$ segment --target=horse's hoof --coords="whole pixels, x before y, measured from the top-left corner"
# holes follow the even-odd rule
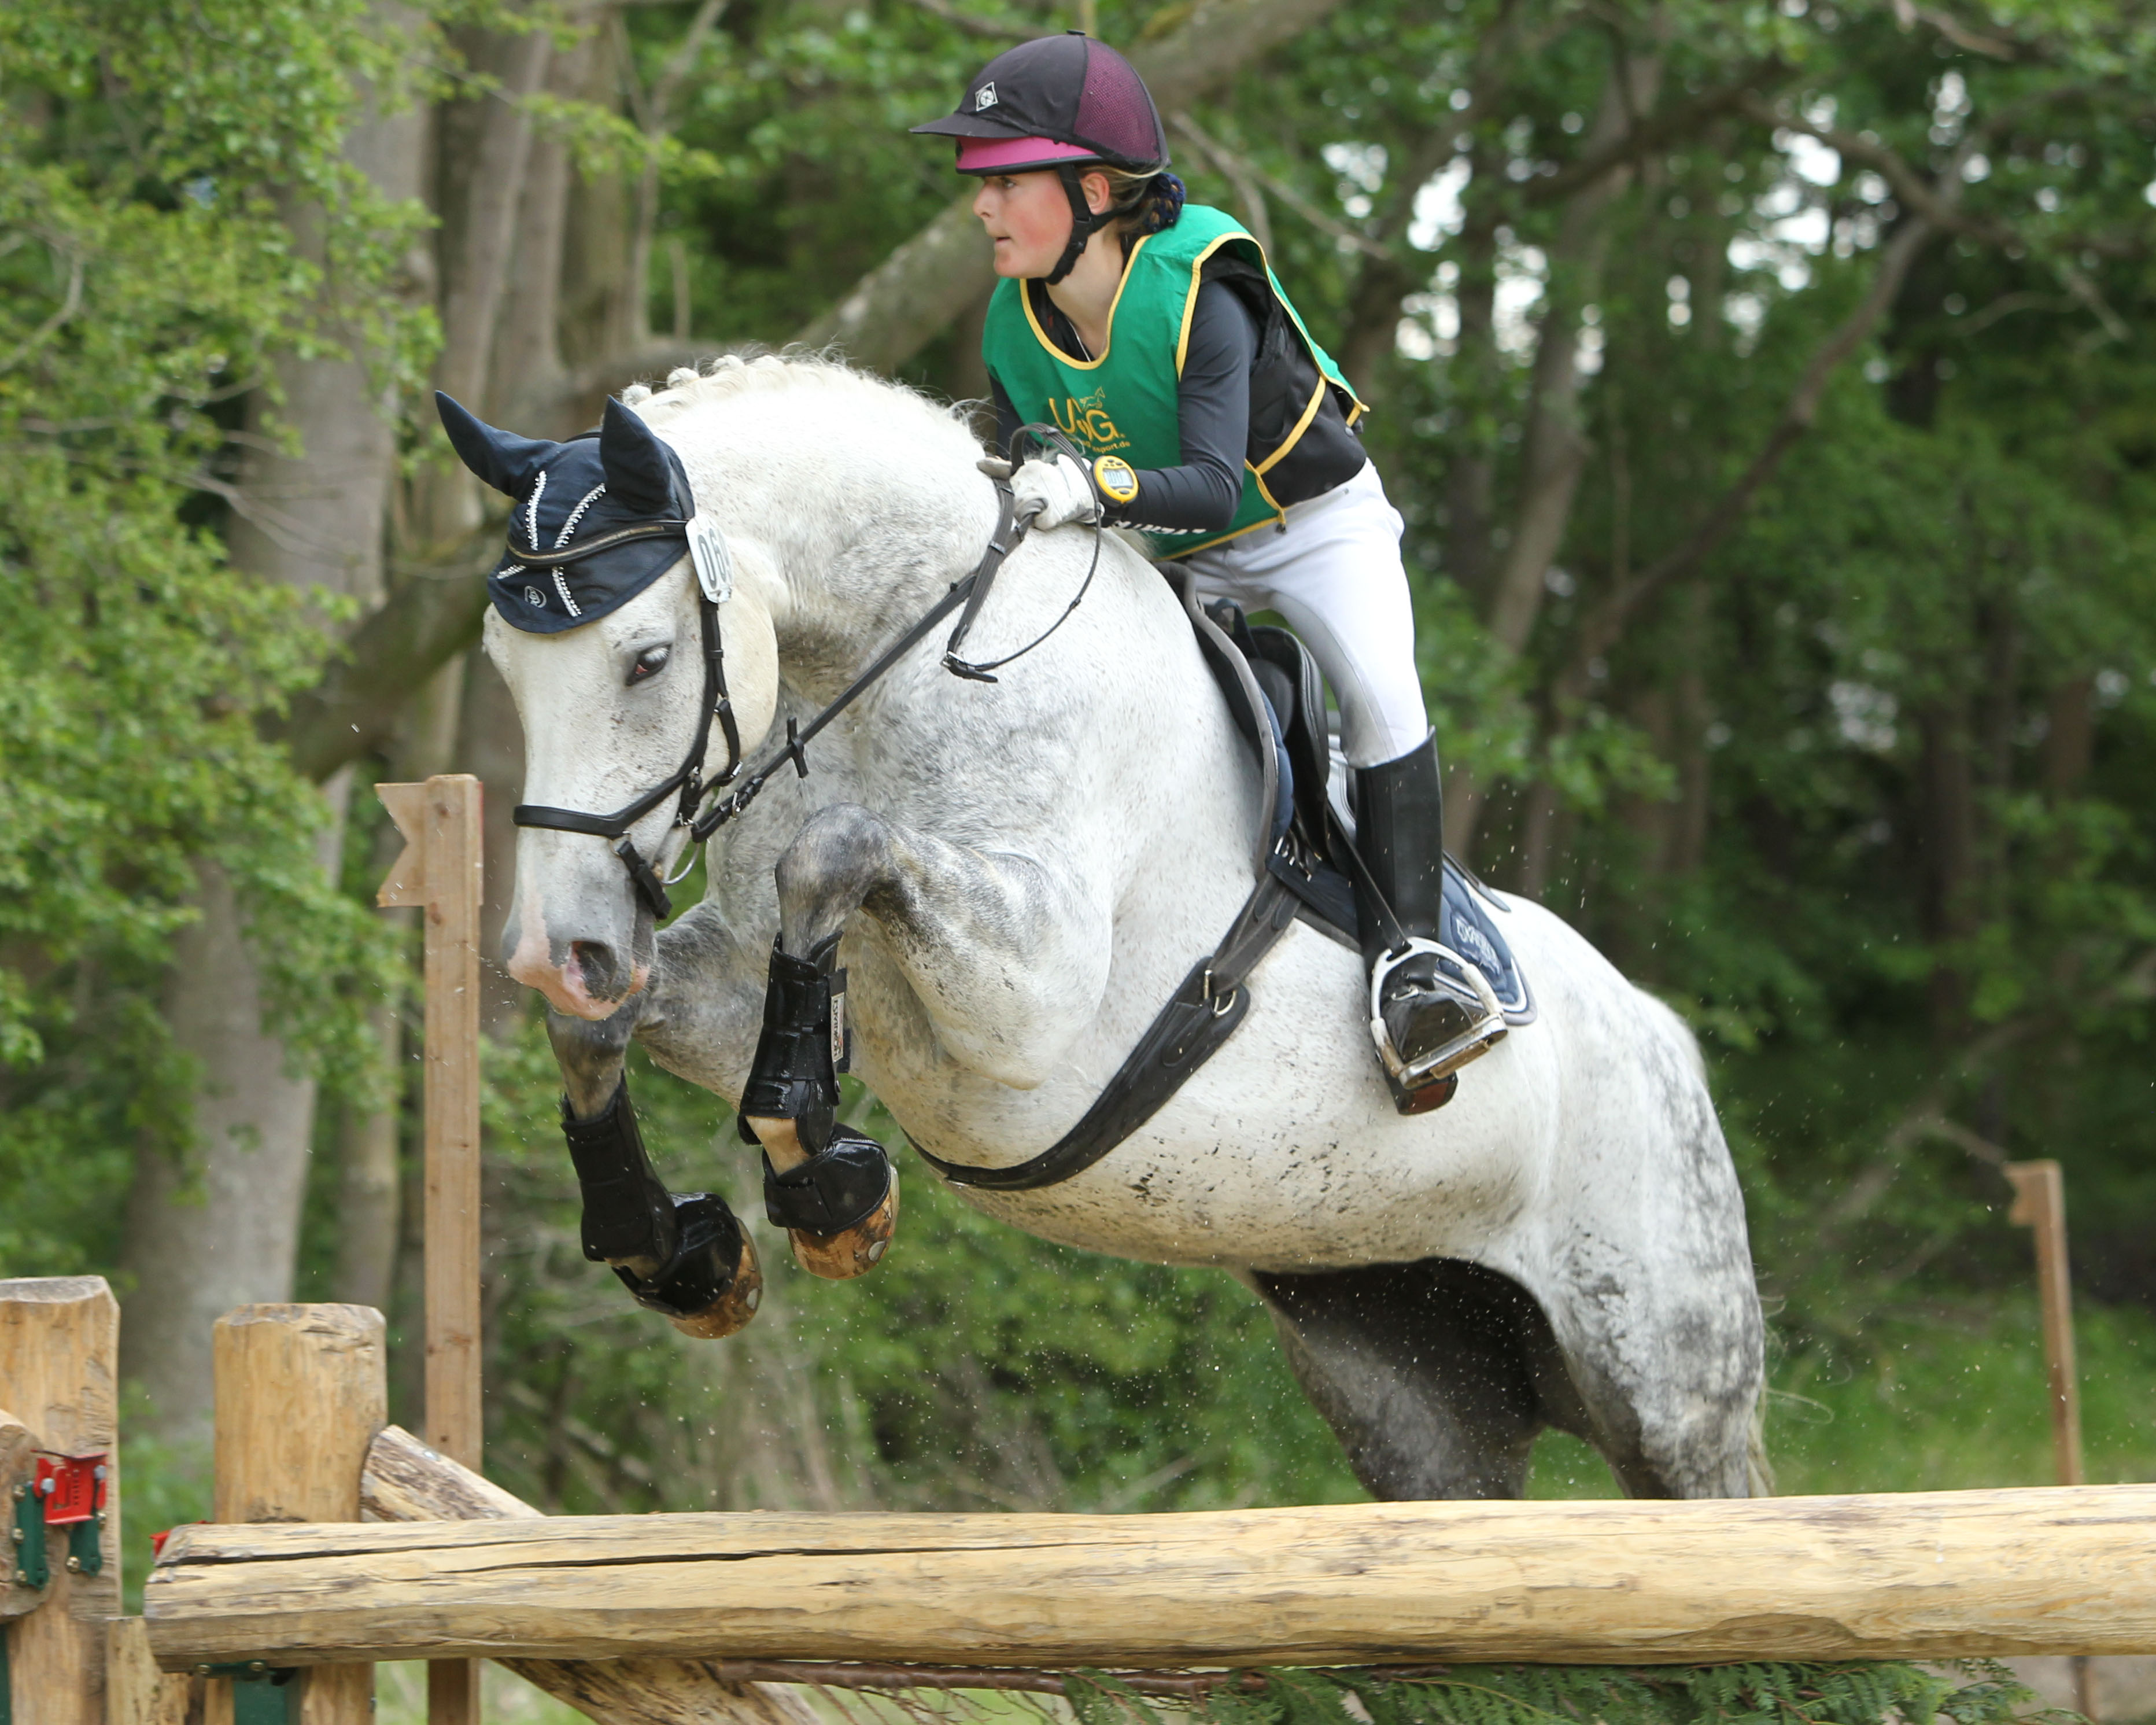
[[[860,1276],[875,1266],[886,1253],[894,1236],[899,1207],[898,1176],[894,1168],[884,1199],[870,1215],[852,1227],[833,1235],[819,1235],[803,1230],[788,1230],[796,1262],[807,1272],[824,1279],[842,1280]]]
[[[671,1260],[655,1276],[644,1279],[623,1264],[612,1266],[641,1307],[663,1315],[684,1333],[702,1339],[716,1339],[733,1333],[751,1321],[761,1301],[762,1281],[760,1266],[748,1236],[722,1199],[711,1193],[671,1194],[677,1242]]]
[[[669,1317],[670,1323],[683,1334],[700,1339],[721,1339],[742,1329],[753,1318],[760,1305],[763,1284],[760,1266],[752,1241],[744,1235],[742,1240],[740,1256],[726,1288],[713,1303],[700,1312]]]
[[[824,1279],[846,1280],[865,1274],[882,1258],[894,1234],[899,1204],[897,1176],[880,1142],[854,1128],[839,1124],[824,1149],[781,1173],[774,1166],[768,1150],[783,1132],[787,1145],[799,1154],[795,1122],[757,1120],[752,1123],[766,1147],[764,1188],[767,1220],[788,1232],[797,1261],[803,1269]]]

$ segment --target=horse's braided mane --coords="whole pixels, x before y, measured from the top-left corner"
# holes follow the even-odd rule
[[[870,396],[884,403],[908,403],[942,424],[967,424],[968,417],[963,404],[945,406],[909,386],[856,369],[832,352],[797,349],[774,353],[723,355],[697,367],[680,367],[670,372],[659,391],[640,383],[623,392],[624,403],[640,409],[648,422],[660,427],[678,413],[696,406],[717,403],[752,391],[816,388]]]

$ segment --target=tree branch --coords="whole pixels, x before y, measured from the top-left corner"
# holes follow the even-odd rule
[[[1352,249],[1380,259],[1391,255],[1383,244],[1323,210],[1290,185],[1274,177],[1203,132],[1186,111],[1177,110],[1172,121],[1240,187],[1245,181],[1276,198],[1321,231]]]
[[[1562,200],[1648,154],[1691,136],[1715,119],[1760,100],[1756,92],[1794,74],[1794,69],[1775,57],[1759,61],[1732,82],[1647,116],[1615,138],[1556,172],[1529,182],[1521,189],[1527,202],[1537,204]],[[1778,117],[1773,124],[1789,124]]]
[[[1964,50],[2010,62],[2029,56],[2020,45],[1978,34],[1939,8],[1913,4],[1911,0],[1892,0],[1892,8],[1897,23],[1903,32],[1910,32],[1920,19],[1948,42]]]
[[[993,283],[989,256],[970,211],[971,193],[956,200],[862,280],[834,308],[798,332],[795,339],[812,347],[839,346],[860,365],[887,371],[909,359],[969,305]],[[1342,0],[1221,0],[1203,5],[1167,38],[1133,49],[1130,56],[1163,110],[1173,111],[1230,82],[1247,64],[1330,15]]]
[[[1248,227],[1268,256],[1273,255],[1274,247],[1265,187],[1252,165],[1209,136],[1186,110],[1178,110],[1170,117],[1170,123],[1185,136],[1210,165],[1230,182],[1243,208]]]
[[[1959,208],[1955,198],[1943,194],[1905,157],[1881,141],[1830,126],[1817,126],[1799,115],[1756,97],[1747,97],[1738,105],[1744,116],[1766,127],[1809,136],[1835,150],[1846,161],[1856,161],[1876,170],[1901,204],[1941,230],[1974,237],[1995,246],[2019,243],[2010,228],[1972,216]],[[1958,173],[1961,152],[1958,152],[1954,172]]]
[[[352,760],[383,747],[390,739],[413,691],[476,639],[489,599],[482,575],[494,566],[499,548],[498,527],[493,524],[453,550],[439,564],[410,578],[352,631],[341,657],[329,665],[318,685],[295,697],[284,717],[264,726],[266,736],[286,744],[295,768],[311,779],[323,780]]]
[[[1009,43],[1031,39],[1040,33],[1039,28],[1019,23],[1005,23],[974,17],[963,12],[946,0],[911,0],[920,9],[969,35],[981,39]]]
[[[1661,589],[1695,572],[1735,528],[1791,448],[1810,429],[1831,374],[1871,336],[1890,307],[1918,252],[1938,231],[1927,217],[1910,216],[1882,249],[1873,281],[1857,308],[1815,350],[1763,447],[1742,474],[1722,495],[1683,542],[1609,593],[1584,619],[1573,655],[1554,692],[1560,706],[1583,699],[1591,680],[1589,667],[1620,640],[1632,616]]]

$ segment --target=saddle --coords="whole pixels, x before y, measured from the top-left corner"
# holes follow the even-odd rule
[[[1234,602],[1219,599],[1199,613],[1213,628],[1197,629],[1200,646],[1244,736],[1262,754],[1267,743],[1273,757],[1272,843],[1262,866],[1296,896],[1301,919],[1361,950],[1361,936],[1355,894],[1336,847],[1353,843],[1354,829],[1345,759],[1328,726],[1325,685],[1312,658],[1298,638],[1282,627],[1250,624]],[[1512,907],[1449,854],[1444,860],[1440,942],[1478,968],[1489,982],[1508,1026],[1526,1026],[1537,1015],[1527,980],[1491,911],[1509,913]]]

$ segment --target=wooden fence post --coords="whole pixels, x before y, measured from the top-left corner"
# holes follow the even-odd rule
[[[2009,1222],[2030,1227],[2034,1236],[2057,1484],[2075,1486],[2084,1482],[2080,1408],[2075,1352],[2061,1168],[2055,1159],[2008,1163],[2005,1170],[2016,1190]]]
[[[370,1445],[388,1422],[384,1322],[372,1308],[346,1305],[259,1304],[240,1307],[216,1323],[214,1341],[216,1436],[213,1520],[219,1523],[359,1521],[361,1477]],[[372,1666],[313,1670],[301,1677],[300,1725],[370,1725],[373,1705]]]
[[[376,790],[407,843],[377,897],[382,907],[417,906],[424,911],[424,1159],[425,1439],[434,1448],[475,1471],[482,1466],[480,1113],[478,945],[482,890],[481,783],[470,774],[434,776],[421,783],[377,784]],[[470,1661],[435,1661],[428,1674],[429,1725],[478,1725],[479,1666]]]
[[[2016,1193],[2009,1222],[2030,1227],[2034,1239],[2057,1483],[2070,1486],[2085,1482],[2082,1425],[2073,1325],[2061,1165],[2053,1158],[2005,1164],[2005,1170]],[[2086,1657],[2071,1661],[2076,1709],[2091,1720],[2096,1718],[2093,1674]]]
[[[106,1623],[106,1725],[187,1725],[195,1685],[203,1681],[183,1674],[166,1674],[157,1666],[142,1618],[121,1616]]]
[[[3,1630],[13,1719],[20,1725],[104,1725],[105,1620],[120,1614],[121,1582],[116,1387],[119,1308],[102,1277],[0,1281],[0,1399],[38,1449],[65,1455],[105,1455],[107,1503],[95,1544],[102,1563],[95,1574],[69,1565],[66,1537],[49,1540],[49,1584],[31,1599],[19,1586],[0,1591],[0,1600],[30,1608],[6,1622]],[[0,1504],[5,1524],[13,1529],[17,1507],[11,1497]]]

